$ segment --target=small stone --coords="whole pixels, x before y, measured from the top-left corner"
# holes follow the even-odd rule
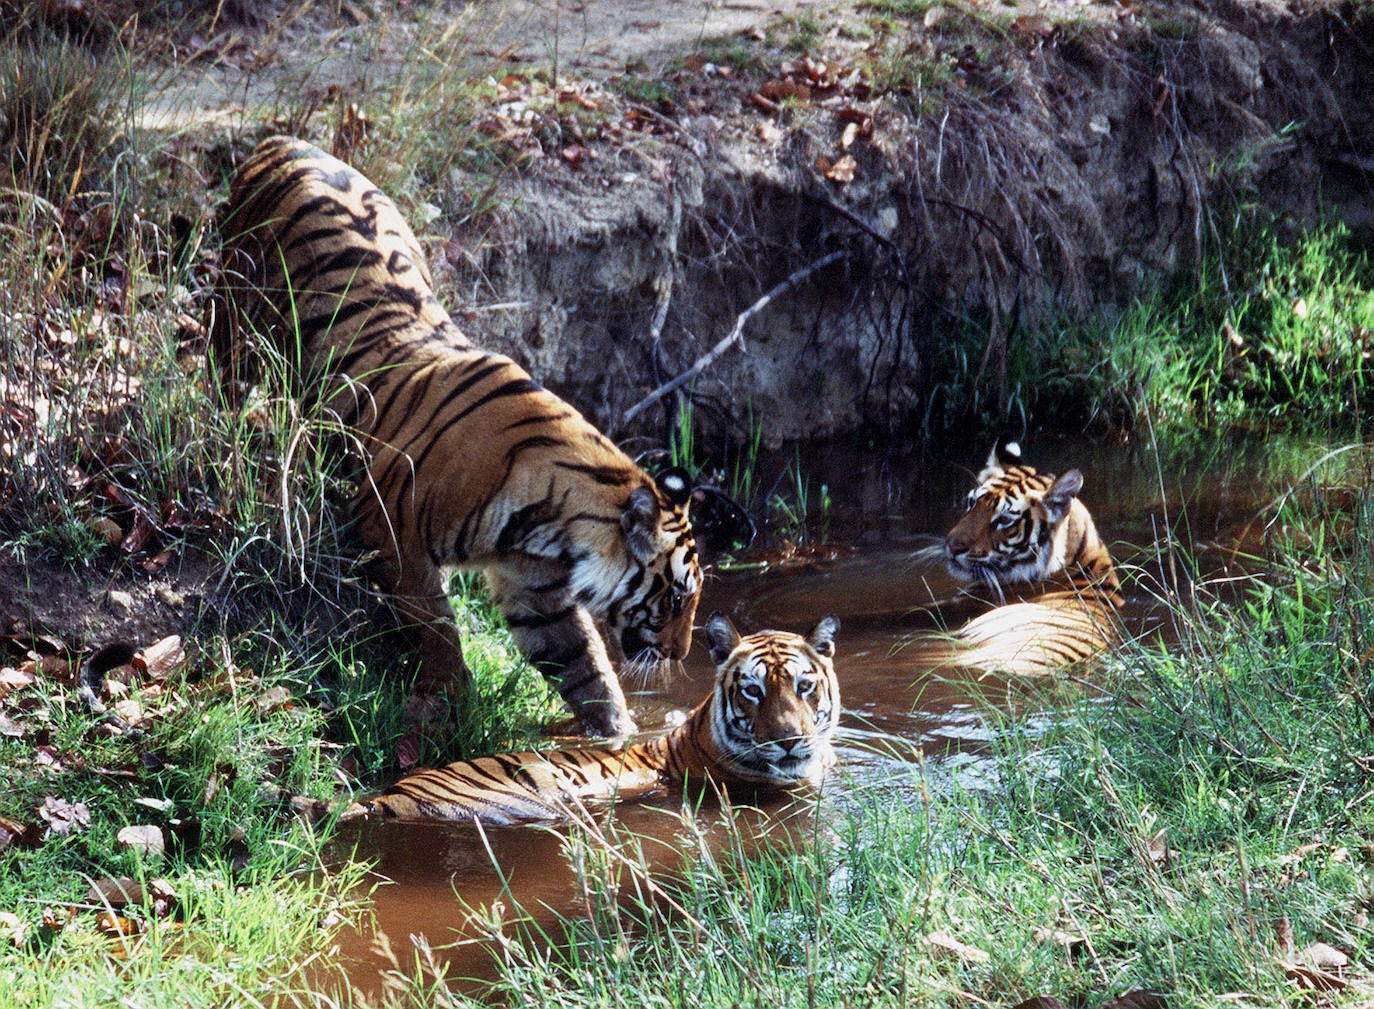
[[[156,587],[154,591],[158,599],[169,606],[179,609],[185,606],[185,597],[170,587],[164,585]]]
[[[116,547],[121,543],[124,535],[120,526],[110,518],[103,516],[98,516],[88,521],[88,527],[109,546]]]
[[[131,593],[122,590],[112,589],[106,593],[106,601],[109,608],[119,616],[128,616],[133,613],[135,605],[134,598]]]

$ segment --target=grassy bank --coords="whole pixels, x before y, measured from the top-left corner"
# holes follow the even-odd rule
[[[1214,251],[1200,269],[1137,299],[1125,309],[1027,334],[1010,353],[1011,411],[1029,418],[1048,415],[1073,416],[1098,427],[1131,429],[1149,415],[1157,426],[1174,432],[1317,426],[1356,430],[1366,412],[1368,391],[1374,376],[1374,267],[1367,253],[1339,226],[1283,237],[1251,216],[1226,243],[1224,252]],[[970,375],[984,336],[972,333],[967,344],[952,341],[940,356],[933,413],[964,420],[984,416],[992,407]]]
[[[1367,672],[1374,625],[1374,511],[1366,472],[1354,510],[1340,493],[1323,500],[1324,517],[1289,506],[1278,522],[1292,538],[1276,576],[1251,586],[1237,602],[1175,606],[1185,643],[1166,653],[1143,641],[1123,649],[1102,689],[1040,697],[1029,687],[1017,707],[1055,706],[1054,719],[1009,719],[990,706],[991,751],[973,767],[932,762],[851,782],[841,805],[822,801],[815,843],[746,855],[730,847],[693,862],[668,889],[675,911],[661,897],[636,901],[624,867],[611,866],[621,899],[590,902],[611,911],[567,926],[562,954],[523,948],[505,925],[497,1002],[564,1006],[667,1005],[1012,1005],[1036,996],[1060,998],[1067,1005],[1182,1006],[1313,1004],[1366,1005],[1370,997],[1368,909],[1374,898],[1373,804],[1368,779],[1374,722]]]

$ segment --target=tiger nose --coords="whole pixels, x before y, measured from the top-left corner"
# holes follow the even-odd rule
[[[969,544],[960,539],[952,538],[947,538],[945,542],[945,550],[947,555],[951,558],[956,558],[969,552]]]

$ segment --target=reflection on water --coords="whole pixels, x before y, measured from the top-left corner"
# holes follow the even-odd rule
[[[768,626],[806,633],[823,613],[840,617],[836,661],[846,708],[837,746],[841,767],[826,784],[825,803],[871,802],[873,791],[919,792],[924,766],[932,765],[967,789],[996,787],[988,760],[987,700],[1025,719],[1030,701],[1015,684],[932,673],[911,637],[916,632],[956,626],[976,612],[957,598],[959,587],[927,550],[960,513],[974,473],[988,452],[984,445],[963,458],[917,462],[866,460],[840,448],[807,451],[811,485],[826,484],[831,501],[830,537],[854,544],[855,551],[828,561],[717,573],[708,583],[699,612],[725,611],[745,633]],[[1029,463],[1050,473],[1076,467],[1086,476],[1082,496],[1119,564],[1129,572],[1124,622],[1128,635],[1171,637],[1158,597],[1179,581],[1182,569],[1155,546],[1168,540],[1206,577],[1225,577],[1261,546],[1266,509],[1288,473],[1277,473],[1273,444],[1228,445],[1225,454],[1181,454],[1164,462],[1115,445],[1050,443],[1025,446]],[[550,923],[557,913],[583,914],[585,895],[566,851],[569,831],[544,827],[477,828],[445,823],[367,823],[348,826],[339,848],[377,859],[377,873],[391,881],[375,894],[377,925],[407,966],[411,934],[424,935],[457,978],[491,978],[494,950],[469,917],[498,899]],[[796,833],[814,829],[815,797],[781,798],[724,820],[706,804],[684,821],[681,798],[662,793],[615,810],[617,828],[635,834],[655,871],[675,873],[705,845],[784,843]],[[679,680],[631,695],[638,722],[648,730],[663,727],[671,711],[689,709],[709,688],[713,671],[705,645],[698,641]],[[373,990],[389,961],[373,952],[374,935],[364,932],[346,937],[345,956],[355,961],[354,982]]]

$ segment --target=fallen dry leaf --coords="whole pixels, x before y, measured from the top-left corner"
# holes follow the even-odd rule
[[[0,912],[0,939],[7,940],[12,947],[22,947],[27,939],[28,927],[18,916],[11,912]]]
[[[0,698],[9,690],[34,685],[38,679],[32,670],[22,670],[4,666],[0,671]]]
[[[136,512],[132,526],[120,543],[120,549],[126,553],[132,554],[141,551],[151,542],[156,533],[156,529],[150,520],[141,512]]]
[[[117,842],[125,848],[145,856],[161,855],[165,850],[166,844],[162,829],[158,825],[143,824],[126,826],[117,833]]]
[[[109,911],[100,911],[96,917],[96,926],[106,937],[124,937],[138,934],[142,930],[137,922]]]
[[[1035,926],[1032,931],[1032,936],[1037,942],[1057,945],[1072,951],[1083,945],[1085,941],[1084,937],[1057,929],[1052,929],[1039,926]]]
[[[757,93],[775,104],[787,99],[796,99],[804,102],[811,98],[812,92],[808,85],[788,79],[783,80],[766,82],[760,86]]]
[[[164,879],[152,879],[146,885],[130,877],[106,877],[90,883],[85,900],[89,903],[97,903],[114,909],[130,905],[149,906],[159,918],[171,911],[177,899],[175,890],[171,883]]]
[[[42,828],[35,824],[23,824],[7,818],[0,817],[0,853],[12,846],[36,847],[41,842]]]
[[[178,635],[168,635],[144,649],[135,659],[136,664],[140,662],[147,677],[154,680],[163,680],[186,661],[186,653],[183,646],[182,638]]]
[[[127,723],[130,728],[137,728],[145,726],[148,720],[144,713],[142,706],[137,699],[129,698],[115,703],[114,708],[115,712]]]
[[[59,906],[55,907],[45,906],[42,912],[41,919],[43,927],[50,930],[60,930],[64,928],[78,916],[79,912],[77,908],[70,906]]]
[[[977,963],[988,963],[991,956],[985,951],[961,942],[942,932],[934,932],[925,937],[927,942],[934,947],[954,954],[964,960]]]
[[[844,184],[852,182],[857,170],[857,163],[852,155],[844,154],[827,167],[823,169],[823,173],[826,178],[839,183]]]
[[[39,816],[48,823],[50,832],[58,836],[69,836],[74,830],[83,829],[90,825],[90,811],[84,802],[72,803],[59,797],[47,796],[38,811]]]
[[[419,761],[419,755],[422,741],[418,732],[410,732],[399,742],[397,750],[397,761],[400,769],[405,770],[415,766]]]
[[[286,686],[278,685],[266,690],[255,699],[254,703],[260,714],[266,714],[290,705],[292,698],[291,692]]]

